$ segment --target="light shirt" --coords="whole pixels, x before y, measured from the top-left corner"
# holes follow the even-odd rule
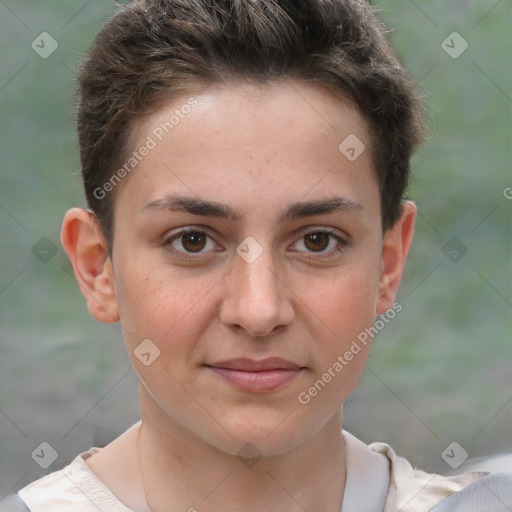
[[[413,468],[404,458],[397,456],[391,447],[384,443],[365,444],[343,429],[342,431],[346,452],[346,480],[341,512],[427,512],[446,497],[488,474],[487,472],[472,472],[450,477],[427,473]],[[62,469],[49,474],[29,484],[18,492],[31,512],[136,512],[129,508],[116,498],[109,489],[92,471],[84,461],[102,449],[94,447],[80,454],[68,465]]]

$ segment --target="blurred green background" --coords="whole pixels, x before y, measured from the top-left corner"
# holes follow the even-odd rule
[[[413,159],[413,179],[408,195],[419,207],[415,238],[399,297],[404,309],[378,335],[362,381],[344,407],[345,428],[366,442],[385,441],[417,467],[442,472],[451,470],[441,455],[449,444],[456,440],[472,458],[512,450],[511,227],[511,176],[512,50],[510,1],[443,0],[427,1],[375,1],[392,32],[391,37],[399,55],[423,90],[430,116],[429,140]],[[83,204],[73,113],[74,71],[101,23],[118,9],[117,3],[97,0],[1,0],[0,5],[0,148],[1,160],[0,211],[1,248],[0,287],[0,497],[71,461],[80,452],[107,443],[138,420],[136,381],[122,342],[119,325],[100,325],[90,317],[59,241],[60,224],[66,208]],[[45,440],[58,451],[58,459],[45,471],[36,464],[30,454]],[[42,32],[49,32],[59,46],[48,58],[41,58],[30,46]],[[465,40],[469,47],[454,59]]]

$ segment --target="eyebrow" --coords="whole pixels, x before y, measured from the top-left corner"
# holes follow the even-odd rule
[[[228,220],[234,223],[241,220],[243,215],[241,209],[234,209],[225,204],[193,197],[170,195],[154,201],[141,208],[141,215],[149,210],[162,210],[179,213],[187,213],[200,216],[205,216],[219,218]],[[295,203],[289,204],[282,212],[278,222],[281,223],[288,220],[294,220],[300,218],[312,216],[339,212],[352,213],[363,213],[364,207],[360,204],[342,196],[334,196],[329,198]]]

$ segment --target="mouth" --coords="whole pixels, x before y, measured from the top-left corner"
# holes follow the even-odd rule
[[[288,384],[306,369],[292,362],[278,358],[269,358],[264,360],[258,361],[247,359],[233,359],[205,365],[204,366],[229,383],[237,388],[247,392],[258,393],[271,392],[282,388]]]

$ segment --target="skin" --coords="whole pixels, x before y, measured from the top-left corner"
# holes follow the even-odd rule
[[[404,202],[402,216],[393,228],[382,234],[378,182],[370,160],[368,126],[356,107],[321,86],[284,81],[266,87],[237,83],[181,95],[138,126],[134,136],[138,148],[158,125],[193,96],[199,104],[147,155],[116,189],[113,255],[91,213],[75,207],[66,213],[61,238],[92,316],[102,322],[121,322],[127,350],[139,378],[141,421],[86,462],[121,501],[134,510],[173,511],[278,511],[340,511],[345,483],[345,452],[342,434],[342,405],[361,377],[371,347],[369,342],[306,406],[298,401],[298,393],[308,390],[366,328],[394,304],[413,234],[416,208],[413,202]],[[294,361],[303,368],[292,381],[276,391],[254,394],[235,387],[203,365],[240,356],[259,360],[272,356]],[[237,222],[147,205],[173,193],[226,204],[241,215]],[[360,205],[359,209],[319,214],[278,222],[287,204],[331,198],[336,194]],[[350,162],[337,147],[350,134],[355,134],[368,148],[356,159]],[[250,264],[236,253],[237,246],[250,235],[261,245],[262,253]],[[143,339],[150,339],[161,354],[147,367],[133,353]],[[170,236],[188,225],[205,231],[208,237],[194,247],[185,236],[166,243]],[[236,455],[247,442],[256,447],[261,458],[250,468]],[[324,228],[348,242],[342,247],[334,237],[315,247],[310,238]]]

